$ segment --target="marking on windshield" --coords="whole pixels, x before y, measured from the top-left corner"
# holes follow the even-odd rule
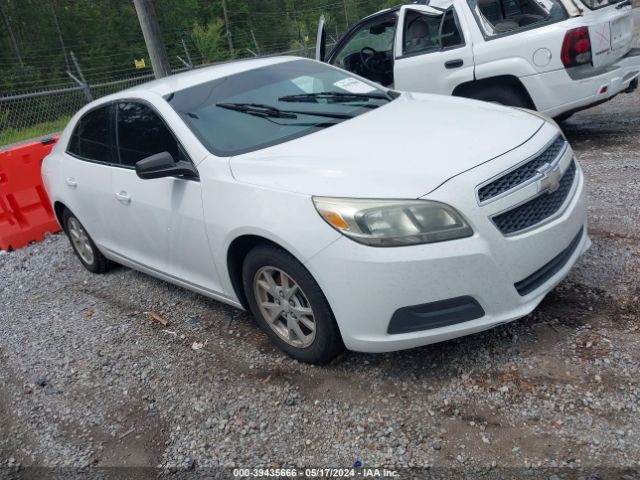
[[[368,93],[372,92],[377,89],[353,77],[349,77],[333,83],[333,85],[346,91],[350,93]]]

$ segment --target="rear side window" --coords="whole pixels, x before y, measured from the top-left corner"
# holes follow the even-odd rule
[[[487,37],[495,37],[520,31],[535,28],[567,19],[568,15],[560,0],[544,0],[540,1],[528,0],[467,0],[486,38]]]
[[[441,44],[442,48],[451,48],[464,45],[464,39],[457,23],[455,14],[453,9],[449,9],[444,15],[442,23],[440,35],[441,37]]]
[[[109,105],[92,110],[84,115],[79,121],[72,135],[67,151],[76,156],[89,160],[109,163],[113,162],[113,152],[110,127],[111,113],[112,107]]]
[[[612,5],[613,4],[618,3],[617,1],[605,0],[581,0],[583,4],[584,4],[589,8],[593,10],[593,9],[597,9]]]
[[[464,45],[464,40],[456,22],[454,11],[451,8],[442,15],[430,15],[415,11],[408,10],[405,18],[403,34],[403,55],[409,55],[433,52],[441,49],[452,48]]]
[[[438,50],[440,49],[440,38],[439,33],[442,17],[438,16],[428,15],[412,11],[408,11],[406,15],[403,33],[403,53],[408,55]]]
[[[134,102],[118,103],[117,110],[117,129],[120,163],[125,166],[134,167],[137,162],[149,156],[168,151],[176,161],[180,158],[181,152],[176,139],[164,122],[152,108],[142,103]]]

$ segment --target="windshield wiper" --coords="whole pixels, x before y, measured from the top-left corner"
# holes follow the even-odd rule
[[[297,115],[293,112],[284,111],[268,105],[256,103],[219,103],[215,106],[223,108],[262,117],[287,118],[296,119]]]
[[[353,115],[339,113],[290,110],[282,110],[269,105],[257,103],[217,103],[217,107],[223,108],[260,117],[269,118],[267,117],[278,118],[298,119],[298,115],[307,115],[332,118],[345,119],[353,118]]]
[[[389,97],[381,93],[350,93],[326,91],[327,92],[309,93],[299,94],[280,97],[278,100],[284,102],[301,102],[318,103],[318,100],[325,100],[329,103],[347,103],[363,101],[368,101],[374,99],[385,100],[389,100]]]

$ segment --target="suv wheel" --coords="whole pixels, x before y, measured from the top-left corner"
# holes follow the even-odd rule
[[[63,224],[65,232],[69,238],[74,251],[86,269],[94,273],[104,273],[112,267],[112,262],[102,255],[89,235],[78,219],[67,209],[63,214]]]
[[[279,348],[298,360],[309,363],[322,364],[329,362],[344,349],[338,327],[330,307],[319,286],[304,266],[288,253],[276,247],[264,245],[256,247],[248,253],[243,265],[243,284],[249,306],[259,325]]]

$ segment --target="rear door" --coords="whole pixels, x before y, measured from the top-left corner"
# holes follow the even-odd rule
[[[443,94],[450,95],[457,85],[474,79],[474,65],[473,50],[470,38],[465,38],[458,15],[453,6],[444,11],[426,6],[414,5],[407,5],[401,8],[398,30],[395,45],[395,57],[394,68],[395,88],[401,90]]]
[[[96,244],[103,246],[106,240],[107,229],[105,223],[111,204],[110,184],[113,165],[117,160],[113,146],[112,118],[113,107],[110,103],[95,108],[83,115],[76,125],[63,158],[62,170],[65,174],[58,181],[62,180],[61,197],[64,202],[83,225]]]

